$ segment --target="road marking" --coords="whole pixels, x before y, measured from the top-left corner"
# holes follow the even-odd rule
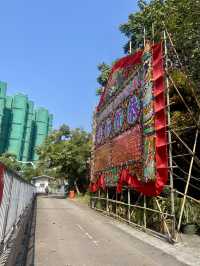
[[[98,241],[93,240],[93,242],[97,247],[98,245]]]
[[[88,238],[92,240],[93,238],[90,234],[86,232],[85,234]]]
[[[83,232],[84,232],[84,233],[92,242],[95,246],[98,246],[98,241],[94,240],[93,236],[90,235],[80,224],[76,224],[77,227]]]
[[[81,225],[77,224],[76,225],[80,230],[84,232],[85,231]]]

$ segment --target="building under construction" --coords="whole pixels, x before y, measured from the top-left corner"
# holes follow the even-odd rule
[[[53,115],[49,113],[47,109],[43,108],[34,109],[34,103],[28,99],[27,95],[21,94],[20,93],[13,96],[6,96],[7,86],[6,82],[0,82],[0,154],[7,152],[17,155],[17,160],[24,161],[37,161],[38,157],[36,151],[36,147],[43,143],[48,134],[51,132],[52,128]]]

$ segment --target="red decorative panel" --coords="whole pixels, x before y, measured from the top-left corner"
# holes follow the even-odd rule
[[[131,161],[136,161],[141,160],[142,153],[141,144],[141,130],[139,125],[138,125],[133,128],[116,137],[112,140],[111,148],[112,152],[112,165],[119,165],[126,162]]]
[[[106,143],[95,150],[95,157],[94,161],[95,165],[95,171],[97,172],[107,168],[111,166],[111,145],[110,143]]]
[[[166,124],[166,105],[164,81],[164,74],[162,48],[162,44],[157,44],[152,47],[149,43],[143,51],[136,52],[134,55],[127,56],[121,59],[113,66],[108,83],[97,108],[95,117],[96,123],[95,147],[93,168],[94,178],[91,180],[98,180],[101,176],[101,182],[95,184],[94,188],[104,187],[104,181],[108,184],[117,184],[117,192],[121,191],[123,183],[125,183],[146,195],[150,196],[159,195],[167,181],[168,175],[168,158]]]

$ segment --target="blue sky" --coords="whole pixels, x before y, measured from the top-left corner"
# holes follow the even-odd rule
[[[36,106],[42,106],[48,108],[50,112],[54,114],[54,126],[55,128],[64,123],[68,124],[71,127],[81,127],[87,130],[91,130],[91,121],[92,111],[96,105],[97,99],[95,95],[95,90],[98,86],[96,80],[98,73],[96,65],[103,61],[111,63],[114,59],[123,55],[123,51],[122,47],[126,40],[118,29],[120,24],[126,22],[130,13],[136,10],[136,0],[100,0],[102,1],[94,0],[34,0],[30,1],[24,0],[7,0],[1,1],[0,30],[0,80],[8,82],[8,95],[18,92],[26,93],[31,100],[35,101]]]

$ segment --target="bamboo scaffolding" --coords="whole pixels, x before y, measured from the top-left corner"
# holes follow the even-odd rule
[[[129,54],[133,53],[132,52],[132,41],[130,39],[129,46]]]
[[[172,242],[178,234],[175,234],[180,231],[180,230],[186,199],[190,199],[195,203],[200,204],[200,201],[188,195],[188,188],[194,186],[194,185],[190,183],[193,179],[200,182],[200,178],[194,177],[192,171],[196,166],[200,167],[200,160],[196,153],[197,142],[200,128],[199,121],[196,120],[193,112],[185,100],[179,89],[175,83],[169,72],[170,67],[169,63],[168,48],[168,40],[176,55],[181,67],[183,67],[170,35],[168,31],[165,28],[164,35],[164,52],[166,79],[165,78],[166,86],[166,112],[168,123],[166,132],[168,136],[169,167],[168,168],[170,180],[169,184],[170,192],[170,209],[164,210],[159,202],[159,200],[164,202],[168,200],[166,197],[159,197],[155,198],[157,209],[155,206],[152,208],[147,207],[147,200],[146,196],[140,193],[137,200],[134,200],[135,204],[132,204],[131,192],[131,188],[125,187],[127,194],[127,203],[120,200],[116,191],[113,195],[111,200],[108,194],[109,187],[106,188],[106,196],[102,198],[100,193],[96,196],[92,196],[91,199],[100,201],[105,201],[106,205],[106,211],[95,207],[93,208],[101,212],[119,219],[137,227],[141,228],[146,232],[152,232],[166,238],[168,241]],[[171,119],[171,106],[169,93],[170,87],[171,83],[175,89],[176,94],[178,95],[195,125],[175,130],[172,128],[173,126]],[[152,215],[153,219],[157,219],[157,216],[161,216],[160,226],[162,221],[165,229],[166,229],[167,235],[159,233],[149,228],[149,222],[148,218]],[[187,132],[196,129],[193,146],[191,149],[185,141],[177,132]],[[143,211],[143,224],[135,223],[134,224],[132,215],[137,208]],[[181,205],[180,216],[175,217],[175,194],[182,196],[183,200]],[[176,176],[186,183],[185,189],[183,193],[174,188],[174,178]],[[185,158],[187,155],[190,160],[188,163],[189,170],[185,171],[178,165],[175,159]],[[181,154],[173,154],[173,143],[177,142],[186,149],[185,153]],[[120,168],[142,161],[140,160],[136,161],[132,160],[116,167]],[[192,85],[191,86],[192,94],[200,110],[200,103],[197,98]],[[179,171],[188,176],[186,180],[178,175]],[[121,208],[123,211],[124,205],[126,208],[125,218],[120,216],[125,214],[117,209]],[[144,39],[144,47],[146,43],[146,31],[145,27],[143,31]],[[130,40],[129,45],[129,54],[132,54],[132,44]],[[104,172],[108,171],[112,168],[110,167],[100,172]],[[154,35],[154,28],[152,24],[152,35]],[[170,229],[167,223],[169,219],[170,219]],[[176,227],[176,217],[178,222],[177,229]],[[176,141],[172,140],[172,134]],[[109,208],[110,204],[113,205],[111,209]]]
[[[164,26],[165,30],[165,32],[166,32],[172,48],[175,54],[177,59],[178,59],[179,64],[184,71],[186,69],[184,68],[179,56],[177,52],[171,37],[168,31],[164,22],[163,20],[162,22]],[[187,79],[188,79],[189,84],[193,95],[197,104],[197,105],[199,108],[200,110],[200,103],[193,88],[193,87],[187,74],[185,74]]]
[[[146,212],[147,206],[146,197],[144,194],[144,218],[143,216],[144,222],[144,226],[146,229],[147,225],[147,217]]]
[[[183,198],[183,202],[181,208],[181,210],[178,223],[177,229],[178,233],[180,230],[182,218],[185,205],[186,197],[186,195],[188,191],[189,184],[191,177],[193,164],[194,162],[194,158],[196,150],[197,140],[199,135],[199,131],[197,128],[196,132],[195,139],[193,147],[193,157],[192,155],[189,171],[187,181],[184,194],[185,194]]]
[[[179,194],[183,196],[187,196],[185,197],[187,198],[199,204],[200,204],[200,200],[198,200],[192,197],[177,190],[175,190],[175,193]]]
[[[168,213],[164,212],[154,209],[153,209],[146,207],[146,208],[143,206],[132,204],[130,204],[130,207],[141,209],[144,209],[142,210],[146,209],[148,211],[154,212],[156,213],[165,215],[169,217],[173,217],[174,216]],[[128,206],[128,203],[122,202],[123,201],[118,201],[110,199],[108,199],[108,202],[113,202],[111,203],[119,204],[123,205]],[[98,199],[106,201],[106,198],[102,197],[94,196],[90,197],[93,199]]]
[[[199,126],[197,123],[196,119],[194,118],[194,114],[191,110],[186,102],[183,97],[176,85],[168,71],[167,72],[168,76],[170,81],[178,94],[181,100],[185,106],[187,110],[190,114],[193,121],[198,128]]]
[[[131,221],[130,220],[130,225],[135,227],[143,230],[147,233],[151,234],[151,235],[155,236],[155,235],[161,239],[165,239],[165,240],[169,241],[168,237],[167,236],[155,231],[149,228],[146,228],[145,231],[143,226],[138,224]],[[117,214],[113,213],[108,213],[105,211],[101,209],[95,207],[94,209],[98,211],[107,216],[109,215],[111,217],[117,218],[122,221],[127,223],[127,220],[121,217],[115,215]]]
[[[187,175],[189,173],[187,172],[186,172],[183,170],[177,165],[178,170],[182,172],[182,173]],[[195,177],[191,175],[191,179],[193,179],[199,182],[200,180],[200,178]],[[174,160],[173,163],[175,163]]]
[[[129,223],[131,219],[130,208],[130,188],[128,188],[128,221]]]
[[[183,128],[180,129],[176,129],[176,132],[184,131],[188,131],[186,130],[190,131],[197,128],[195,127],[197,126],[192,126]],[[171,123],[170,131],[172,128],[172,126],[175,126]],[[168,127],[169,127],[169,126],[168,125]]]
[[[155,199],[157,205],[159,210],[161,213],[161,218],[163,219],[164,225],[167,231],[167,233],[169,237],[170,241],[172,241],[172,239],[173,239],[171,235],[167,224],[164,216],[160,205],[157,199]]]
[[[150,232],[154,234],[155,235],[156,234],[163,238],[167,239],[170,243],[173,241],[171,234],[165,219],[168,217],[168,219],[173,219],[173,218],[170,213],[163,212],[161,208],[159,203],[158,202],[159,207],[157,211],[157,209],[153,209],[138,205],[129,204],[121,201],[111,200],[113,199],[108,199],[109,203],[110,202],[114,203],[118,205],[123,205],[129,207],[142,209],[145,211],[149,211],[161,215],[162,219],[168,235],[168,238],[164,233],[160,233],[151,229],[148,227],[147,226],[138,224],[131,221],[131,214],[130,217],[130,221],[128,217],[126,218],[121,217],[118,213],[110,212],[105,211],[105,210],[94,207],[94,209],[99,211],[107,215],[113,216],[114,217],[125,222],[126,222],[131,225],[137,226],[142,229],[146,232]],[[108,200],[107,199],[107,198],[100,197],[100,198],[97,196],[92,196],[92,199],[96,199],[104,201]]]
[[[107,213],[109,210],[108,201],[109,197],[108,192],[108,187],[106,187],[106,209]]]
[[[188,151],[192,156],[193,158],[194,156],[194,160],[199,167],[200,167],[200,161],[198,157],[194,155],[193,151],[188,147],[188,146],[179,136],[174,130],[171,130],[171,131],[178,139]]]
[[[169,167],[171,168],[170,175],[170,188],[171,206],[171,214],[173,215],[174,219],[173,218],[172,233],[172,238],[176,237],[175,236],[175,214],[174,195],[174,189],[173,174],[173,170],[172,151],[172,138],[171,133],[172,132],[168,131],[168,137],[169,147],[168,151],[169,155]],[[170,90],[169,83],[169,79],[167,75],[166,78],[166,90],[167,106],[167,121],[170,128],[171,122],[170,109],[170,105],[169,88]],[[164,43],[165,61],[165,71],[168,72],[168,57],[167,42],[166,33],[164,30]]]
[[[185,154],[173,155],[172,158],[176,158],[181,157],[191,156],[191,154],[189,153],[187,154]]]
[[[185,183],[187,183],[187,180],[186,180],[182,177],[179,176],[175,174],[173,175],[177,177],[177,179],[181,180]],[[200,188],[195,186],[196,185],[193,185],[189,183],[189,186],[199,191],[200,191]]]

